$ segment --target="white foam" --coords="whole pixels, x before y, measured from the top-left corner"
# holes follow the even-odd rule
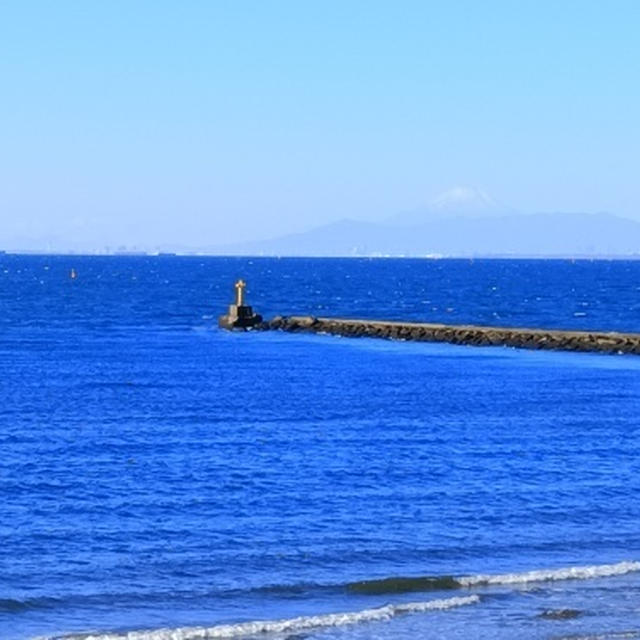
[[[464,576],[456,579],[462,586],[502,585],[523,584],[532,582],[598,578],[622,575],[633,572],[640,571],[640,562],[634,561],[625,561],[613,564],[585,566],[545,570],[534,570],[525,572],[493,575],[489,574],[485,575]]]
[[[48,640],[207,640],[240,638],[266,634],[281,634],[328,627],[338,627],[363,623],[387,621],[399,615],[441,610],[477,603],[481,600],[477,594],[417,602],[394,604],[352,612],[326,614],[269,621],[257,621],[202,627],[165,628],[153,630],[116,633],[103,633],[99,632],[58,636]],[[517,573],[497,574],[481,574],[454,578],[460,585],[466,587],[497,585],[522,585],[533,582],[594,579],[618,576],[640,571],[640,561],[624,561],[610,564],[535,570]]]
[[[256,621],[207,627],[189,627],[118,633],[100,633],[64,636],[65,640],[205,640],[239,638],[261,634],[275,634],[300,631],[328,627],[337,627],[362,623],[387,621],[399,615],[443,610],[479,602],[480,598],[476,595],[409,603],[391,604],[381,607],[352,612],[326,614],[271,621]]]

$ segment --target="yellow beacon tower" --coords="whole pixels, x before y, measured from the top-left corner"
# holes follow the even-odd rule
[[[222,328],[230,330],[235,329],[246,329],[254,327],[262,322],[262,316],[253,312],[252,307],[245,304],[245,293],[246,283],[241,279],[235,283],[235,303],[230,305],[227,314],[219,317],[218,325]]]

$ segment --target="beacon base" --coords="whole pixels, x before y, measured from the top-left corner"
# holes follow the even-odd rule
[[[219,317],[218,326],[225,329],[245,329],[254,327],[262,322],[262,316],[253,312],[252,306],[231,304],[228,313]]]

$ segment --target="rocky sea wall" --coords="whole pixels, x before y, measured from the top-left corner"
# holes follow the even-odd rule
[[[388,339],[431,342],[443,342],[461,345],[486,346],[506,346],[520,348],[592,352],[640,354],[640,333],[597,332],[518,328],[509,328],[468,325],[448,325],[440,324],[333,318],[306,316],[276,316],[272,320],[262,323],[260,329],[340,335],[351,337],[374,337]]]

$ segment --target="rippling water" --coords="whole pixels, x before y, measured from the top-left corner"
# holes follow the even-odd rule
[[[640,637],[640,358],[397,342],[274,333],[230,333],[217,330],[216,319],[230,301],[233,281],[242,275],[249,283],[249,300],[265,315],[291,313],[523,326],[640,331],[640,262],[355,260],[0,256],[0,452],[0,639],[71,637],[176,639],[218,637],[311,638],[315,639]]]

